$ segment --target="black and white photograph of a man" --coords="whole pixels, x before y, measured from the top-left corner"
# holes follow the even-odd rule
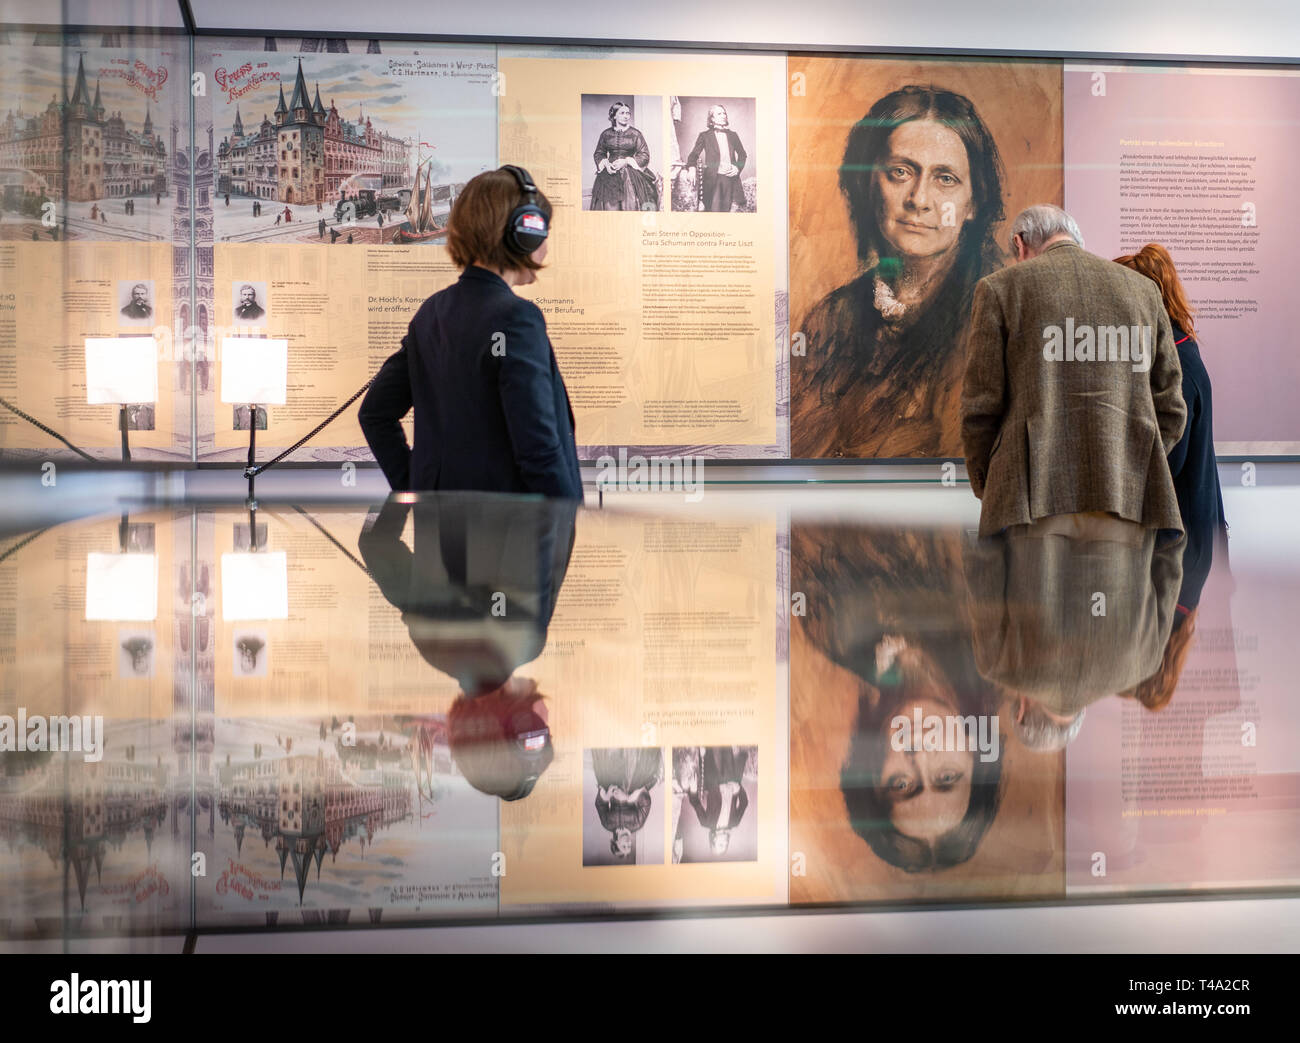
[[[240,405],[233,408],[233,430],[238,431],[246,431],[250,429],[250,410],[248,405]],[[263,431],[267,430],[268,416],[265,407],[258,405],[255,409],[255,418],[256,430]]]
[[[118,678],[137,679],[153,678],[154,673],[154,658],[155,642],[153,632],[136,630],[124,630],[118,632],[118,667],[117,674]]]
[[[756,746],[716,746],[712,747],[677,747],[673,749],[673,781],[674,803],[672,860],[674,864],[694,862],[755,861],[758,856],[757,806],[758,750]]]
[[[236,630],[233,635],[233,676],[247,678],[267,676],[269,655],[267,647],[267,636],[264,630]]]
[[[756,212],[756,104],[754,98],[723,98],[672,96],[669,103],[678,154],[671,164],[673,178],[672,209],[678,212]]]
[[[239,326],[260,326],[266,324],[266,282],[242,282],[236,281],[232,286],[234,325]]]
[[[153,431],[155,427],[155,406],[149,403],[127,405],[127,429],[133,431]]]
[[[152,280],[144,281],[123,280],[116,283],[119,303],[119,313],[125,325],[147,325],[154,319],[154,289]]]

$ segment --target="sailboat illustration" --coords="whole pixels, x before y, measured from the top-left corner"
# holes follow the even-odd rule
[[[432,156],[422,162],[417,168],[414,187],[405,212],[406,221],[394,231],[393,243],[401,245],[415,245],[440,242],[445,239],[447,232],[446,221],[447,215],[443,214],[436,218],[433,213],[434,189],[432,182]]]

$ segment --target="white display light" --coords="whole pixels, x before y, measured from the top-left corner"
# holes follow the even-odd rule
[[[287,572],[287,551],[255,551],[247,553],[223,553],[221,561],[222,604],[222,619],[228,621],[286,619],[288,615]]]
[[[152,336],[129,337],[94,337],[85,339],[87,404],[126,404],[155,403],[158,399],[158,344]]]
[[[158,585],[157,556],[151,553],[106,553],[90,552],[87,556],[87,571],[85,617],[87,621],[154,621],[157,617]]]
[[[274,339],[247,337],[228,337],[222,339],[220,400],[224,403],[239,405],[284,405],[287,397],[287,339]]]

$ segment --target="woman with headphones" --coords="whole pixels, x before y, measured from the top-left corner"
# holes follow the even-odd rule
[[[467,490],[541,494],[552,498],[583,499],[572,410],[539,307],[514,292],[515,287],[534,283],[546,254],[552,206],[523,168],[506,166],[474,177],[458,196],[450,215],[447,249],[462,273],[458,282],[427,299],[412,319],[400,350],[385,362],[360,406],[359,421],[369,446],[394,491]],[[400,420],[414,407],[414,446],[408,446]]]

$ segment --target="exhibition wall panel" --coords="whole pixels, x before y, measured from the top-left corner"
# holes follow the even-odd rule
[[[308,440],[288,460],[334,464],[370,460],[352,405],[313,435],[397,350],[418,305],[457,277],[445,247],[448,213],[467,180],[506,161],[526,165],[556,207],[550,257],[537,284],[522,290],[542,308],[575,409],[580,454],[589,461],[619,451],[756,461],[960,459],[959,416],[966,318],[975,281],[1007,263],[1007,228],[1017,211],[1035,202],[1064,203],[1079,219],[1090,248],[1110,257],[1156,240],[1170,247],[1199,315],[1197,331],[1219,402],[1215,428],[1222,454],[1295,454],[1300,427],[1286,400],[1299,375],[1289,342],[1297,306],[1280,279],[1297,229],[1283,196],[1298,77],[1287,68],[1088,64],[1021,58],[955,58],[432,42],[402,39],[49,32],[15,28],[7,33],[0,93],[2,163],[0,394],[0,459],[15,463],[71,453],[118,459],[125,431],[133,460],[239,464],[254,433],[261,460]],[[227,337],[288,344],[285,401],[232,402],[222,392]],[[157,342],[157,389],[151,400],[99,385],[96,350],[121,369],[143,335]]]

